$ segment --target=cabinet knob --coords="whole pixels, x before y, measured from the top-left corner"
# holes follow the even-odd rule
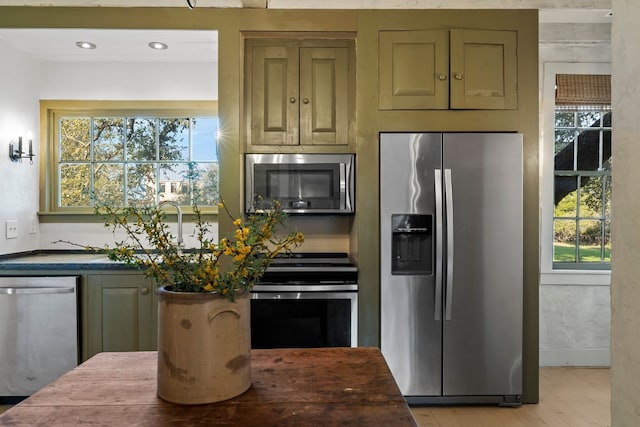
[[[292,104],[296,102],[296,98],[292,97],[290,99],[290,103],[292,103]]]
[[[146,287],[141,289],[141,294],[143,295],[147,295],[149,293],[149,289]]]
[[[309,100],[308,98],[304,98],[303,101],[304,104],[309,104]]]
[[[444,81],[447,79],[447,76],[443,74],[441,74],[438,76],[439,80]]]
[[[463,78],[464,77],[460,74],[455,74],[455,79],[458,80],[462,80]]]

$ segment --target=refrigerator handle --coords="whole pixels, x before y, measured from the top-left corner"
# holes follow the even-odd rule
[[[446,209],[447,231],[447,238],[446,242],[447,248],[447,258],[446,281],[445,287],[446,291],[445,302],[445,320],[451,320],[452,309],[453,287],[454,255],[454,232],[453,209],[453,194],[451,174],[451,169],[445,169],[445,199]]]
[[[442,302],[442,268],[443,236],[443,220],[442,199],[443,195],[442,190],[442,177],[440,169],[435,169],[434,173],[435,187],[435,236],[436,240],[435,247],[435,304],[434,311],[435,313],[434,320],[438,321],[441,320]]]

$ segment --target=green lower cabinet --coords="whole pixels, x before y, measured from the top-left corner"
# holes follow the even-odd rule
[[[83,302],[83,325],[82,356],[83,361],[100,352],[144,351],[157,349],[157,296],[155,292],[155,283],[141,274],[88,274],[84,283]]]

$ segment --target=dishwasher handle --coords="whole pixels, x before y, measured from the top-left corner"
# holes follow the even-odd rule
[[[23,295],[46,294],[58,294],[75,293],[75,287],[53,287],[39,286],[23,287],[17,286],[15,287],[0,287],[0,294],[7,295]]]

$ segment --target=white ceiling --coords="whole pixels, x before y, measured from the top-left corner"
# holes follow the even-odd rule
[[[138,62],[217,62],[217,31],[151,30],[107,30],[85,29],[0,29],[0,41],[4,42],[16,49],[27,53],[39,61],[60,61],[64,62],[87,61],[102,61],[111,62],[115,61]],[[96,44],[97,48],[92,50],[80,49],[74,44],[78,41],[87,41]],[[168,50],[152,50],[147,44],[153,41],[168,43]]]
[[[217,31],[181,30],[108,30],[86,29],[0,29],[0,41],[28,54],[40,61],[95,61],[160,62],[217,62]],[[494,7],[540,7],[540,23],[611,23],[611,17],[607,14],[612,0],[484,0],[481,8]],[[186,0],[2,0],[2,6],[75,6],[116,7],[120,6],[161,7],[186,7]],[[337,7],[335,1],[344,8],[347,4],[352,8],[409,8],[478,7],[476,0],[323,0],[321,8]],[[202,7],[241,7],[262,2],[267,8],[285,8],[314,6],[314,0],[196,0],[196,9]],[[83,50],[75,46],[76,41],[88,41],[96,44],[97,48],[93,50]],[[169,48],[161,51],[150,49],[147,44],[152,41],[168,43]]]

